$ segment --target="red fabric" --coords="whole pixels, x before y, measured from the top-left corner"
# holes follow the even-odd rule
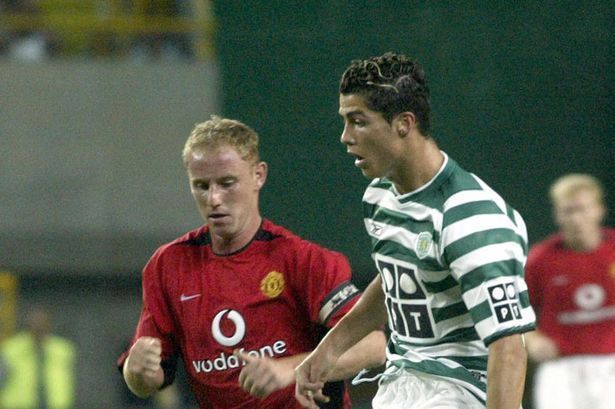
[[[604,229],[604,240],[596,250],[588,253],[575,252],[565,247],[561,235],[555,235],[536,245],[530,251],[526,268],[526,279],[529,289],[530,301],[537,313],[539,329],[556,341],[562,355],[589,354],[608,354],[615,353],[615,229]]]
[[[294,397],[294,386],[276,392],[263,400],[252,397],[239,387],[237,380],[242,364],[231,355],[235,348],[277,358],[310,351],[318,344],[320,331],[319,314],[324,303],[349,281],[351,276],[350,266],[344,256],[299,238],[283,228],[265,220],[254,240],[244,249],[232,255],[218,256],[212,252],[206,227],[199,228],[170,243],[158,248],[143,271],[143,308],[133,341],[142,336],[152,336],[162,339],[164,361],[170,361],[177,353],[183,356],[190,383],[201,408],[300,408]],[[355,292],[342,302],[326,324],[330,327],[349,310],[358,298]],[[216,315],[219,319],[219,337],[214,336]],[[242,320],[245,325],[245,336],[237,335]],[[344,391],[346,407],[349,407],[348,393]],[[117,363],[122,366],[125,353]]]

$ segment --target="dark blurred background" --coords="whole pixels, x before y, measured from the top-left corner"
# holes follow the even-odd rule
[[[394,51],[410,54],[423,64],[430,80],[433,108],[433,134],[444,151],[488,183],[524,215],[532,244],[554,231],[546,189],[555,178],[568,172],[591,172],[603,182],[611,205],[615,186],[613,117],[614,9],[608,1],[436,2],[411,1],[292,1],[0,0],[0,268],[16,279],[18,286],[0,285],[2,330],[4,336],[18,328],[29,305],[44,304],[54,313],[57,332],[75,341],[79,351],[77,400],[79,408],[124,408],[115,359],[131,336],[140,309],[140,270],[156,247],[201,224],[193,204],[179,154],[191,127],[215,113],[245,121],[261,134],[263,157],[271,167],[261,202],[264,216],[314,241],[345,253],[353,264],[357,283],[363,287],[374,275],[368,240],[363,228],[360,201],[366,182],[338,140],[343,125],[337,114],[339,76],[351,60]],[[614,225],[611,211],[606,224]]]

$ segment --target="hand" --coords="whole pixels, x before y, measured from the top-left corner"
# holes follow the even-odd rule
[[[239,375],[239,385],[248,393],[259,398],[264,398],[273,392],[286,387],[294,382],[294,375],[293,368],[285,365],[282,359],[277,360],[275,359],[255,357],[239,350],[235,350],[234,355],[238,358],[246,363]]]
[[[125,363],[125,370],[131,375],[139,377],[142,383],[148,384],[156,382],[159,370],[161,372],[161,358],[162,348],[160,339],[149,337],[140,337],[130,349],[129,356]]]
[[[537,362],[542,362],[556,358],[559,354],[559,349],[556,343],[549,337],[539,332],[535,331],[534,332],[528,333],[526,339],[527,347],[526,347],[529,354],[532,359]]]
[[[336,360],[323,353],[319,353],[317,348],[295,369],[296,384],[295,393],[295,397],[302,407],[309,409],[318,409],[316,401],[328,403],[329,398],[323,394],[322,390],[329,374],[333,370]]]

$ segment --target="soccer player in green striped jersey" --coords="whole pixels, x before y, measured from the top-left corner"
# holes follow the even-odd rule
[[[379,57],[353,61],[342,77],[340,85],[339,112],[345,122],[341,140],[363,174],[372,180],[363,197],[364,225],[372,241],[372,255],[379,272],[356,305],[323,340],[316,349],[297,369],[296,399],[306,408],[317,408],[317,401],[324,399],[320,391],[324,379],[344,351],[371,331],[388,323],[391,333],[387,349],[387,367],[380,379],[378,392],[372,403],[375,409],[404,408],[465,408],[520,409],[527,361],[522,334],[535,328],[535,316],[528,299],[527,287],[523,277],[527,250],[526,228],[520,215],[478,177],[466,171],[440,149],[430,134],[430,93],[423,69],[408,57],[400,54],[387,53]]]

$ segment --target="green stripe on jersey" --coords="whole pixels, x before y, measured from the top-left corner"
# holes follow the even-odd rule
[[[480,338],[474,327],[469,327],[465,328],[459,328],[452,331],[445,335],[441,338],[439,343],[444,343],[465,342],[476,341],[480,340]]]
[[[423,285],[425,286],[426,290],[432,293],[442,292],[450,289],[459,285],[459,281],[458,283],[453,276],[449,275],[442,280],[435,282],[431,282],[423,281]]]
[[[519,293],[519,301],[522,308],[527,308],[531,306],[530,304],[529,295],[528,291],[526,290]]]
[[[484,190],[474,176],[469,173],[462,170],[455,161],[449,158],[445,168],[430,184],[427,188],[416,193],[399,197],[400,203],[417,202],[432,208],[441,208],[445,200],[454,194],[466,190]],[[434,195],[434,191],[441,189],[441,191]]]
[[[523,274],[523,264],[518,260],[512,259],[510,260],[504,260],[485,264],[466,273],[460,278],[461,287],[464,292],[475,288],[482,284],[487,280],[508,276],[518,276]]]
[[[444,248],[444,252],[446,261],[449,265],[459,258],[464,256],[470,252],[489,245],[511,242],[518,243],[523,240],[512,230],[505,228],[495,228],[497,229],[484,230],[469,234],[462,238],[451,243]]]
[[[492,316],[493,314],[490,305],[488,301],[483,301],[470,309],[470,313],[472,316],[474,322],[477,323]]]
[[[457,317],[464,314],[468,313],[468,310],[463,302],[459,302],[440,308],[432,308],[432,312],[435,323],[449,319]]]
[[[493,334],[486,338],[485,339],[485,343],[487,346],[498,339],[511,335],[520,334],[531,331],[536,329],[535,322],[526,326],[519,328],[518,327],[507,330],[501,331]]]
[[[466,203],[452,208],[446,211],[445,215],[444,224],[449,225],[466,218],[481,214],[503,214],[500,208],[492,201],[482,200],[484,201],[478,201]]]

